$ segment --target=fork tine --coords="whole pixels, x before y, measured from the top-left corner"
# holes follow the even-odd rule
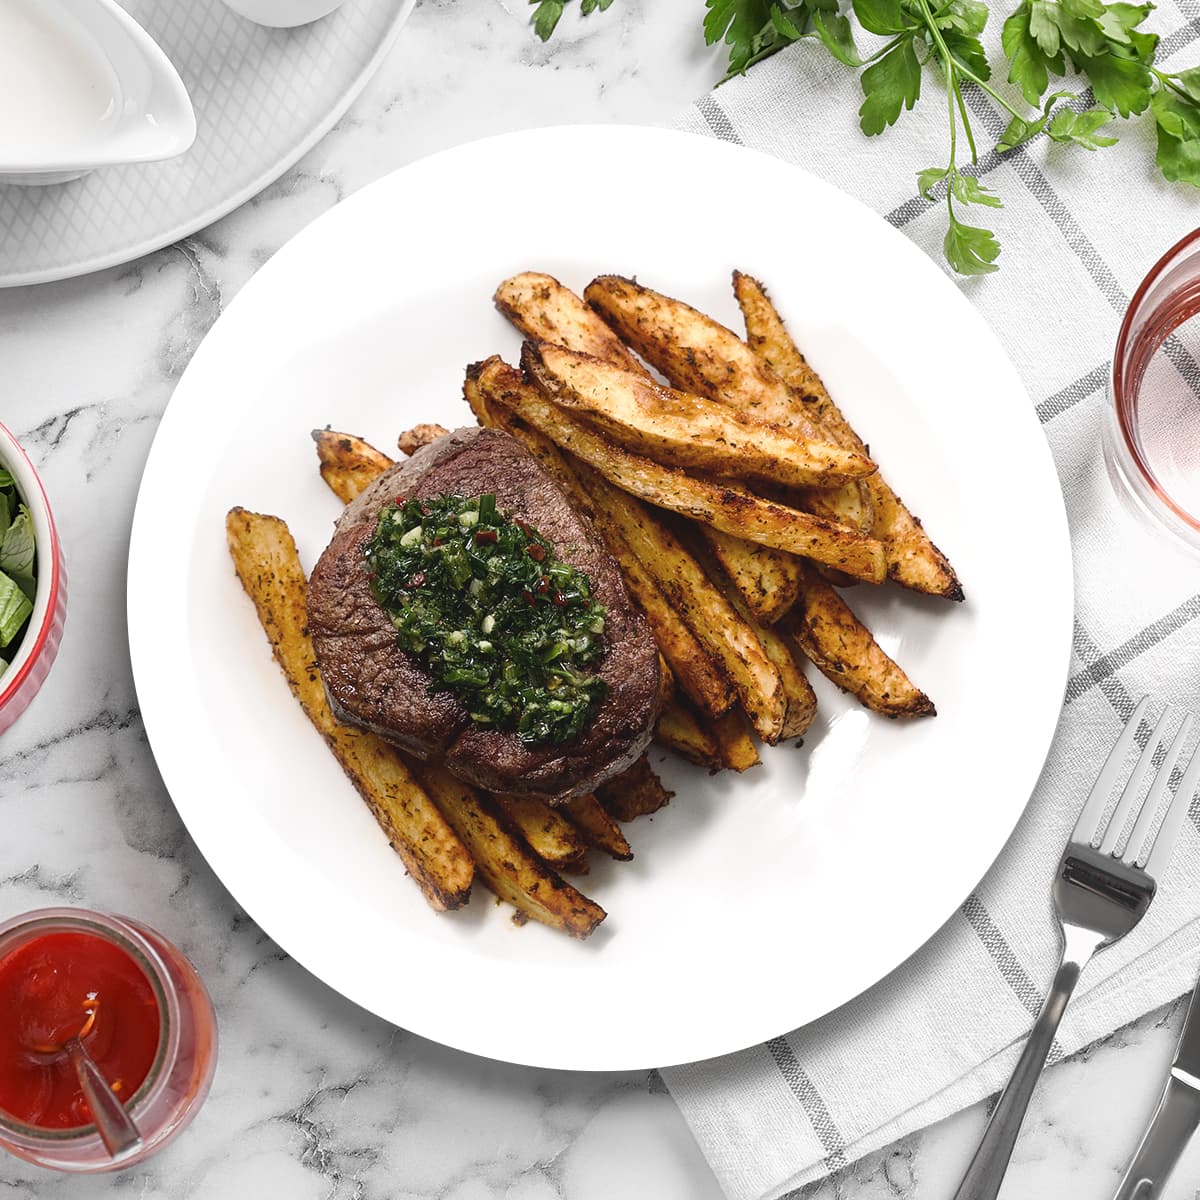
[[[1129,779],[1124,788],[1108,825],[1099,849],[1102,854],[1112,853],[1136,801],[1142,784],[1155,756],[1163,742],[1170,713],[1168,708],[1160,717],[1144,749],[1135,764]]]
[[[1144,802],[1125,849],[1122,861],[1129,865],[1135,865],[1140,851],[1163,799],[1168,791],[1171,776],[1180,757],[1185,742],[1193,726],[1192,714],[1188,713],[1183,717],[1166,757],[1160,767]]]
[[[1110,796],[1130,746],[1133,742],[1149,702],[1149,696],[1143,696],[1122,731],[1109,754],[1084,805],[1071,836],[1072,841],[1090,842],[1098,831]]]
[[[1196,748],[1152,844],[1145,871],[1153,879],[1158,879],[1167,868],[1175,842],[1190,808],[1192,799],[1200,780],[1200,748]]]
[[[1142,696],[1133,712],[1110,751],[1094,783],[1072,832],[1069,840],[1090,842],[1099,831],[1100,823],[1109,804],[1112,788],[1121,772],[1126,757],[1141,724],[1150,696]]]

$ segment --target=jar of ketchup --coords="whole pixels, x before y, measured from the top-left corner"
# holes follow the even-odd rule
[[[162,1148],[191,1120],[207,1095],[215,1066],[217,1032],[211,1002],[192,965],[162,935],[132,919],[71,908],[42,909],[0,924],[0,1146],[30,1162],[64,1171],[91,1172],[127,1168]],[[140,1129],[142,1143],[115,1161],[104,1148],[71,1064],[60,1047],[76,1035]]]

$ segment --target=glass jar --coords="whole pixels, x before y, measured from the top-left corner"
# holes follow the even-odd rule
[[[1200,321],[1192,321],[1200,312],[1200,233],[1198,229],[1183,239],[1162,257],[1142,282],[1129,305],[1118,336],[1109,382],[1110,404],[1103,430],[1104,455],[1110,479],[1137,514],[1194,550],[1200,550]]]
[[[54,1130],[25,1124],[0,1109],[0,1146],[28,1162],[63,1171],[88,1173],[128,1168],[162,1149],[190,1122],[207,1096],[216,1064],[217,1032],[211,1001],[193,966],[158,932],[130,918],[73,908],[50,908],[27,913],[0,924],[0,961],[27,943],[54,933],[79,933],[101,938],[122,951],[142,971],[156,996],[160,1026],[156,1054],[147,1077],[125,1106],[142,1133],[142,1141],[131,1151],[115,1160],[106,1151],[94,1124]]]

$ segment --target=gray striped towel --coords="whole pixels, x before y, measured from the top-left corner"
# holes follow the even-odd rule
[[[1100,447],[1106,375],[1120,317],[1141,277],[1166,249],[1200,222],[1200,199],[1192,189],[1164,182],[1154,168],[1151,123],[1143,120],[1118,128],[1121,144],[1094,154],[1040,140],[1011,154],[983,156],[981,172],[1006,203],[1001,213],[987,213],[1005,246],[1000,274],[959,283],[995,329],[1022,375],[1056,459],[1071,524],[1077,592],[1072,671],[1056,740],[1031,805],[994,868],[924,949],[866,994],[804,1029],[726,1058],[666,1070],[663,1077],[728,1195],[735,1200],[778,1197],[998,1091],[1007,1078],[1052,974],[1058,948],[1048,889],[1054,865],[1098,764],[1141,692],[1200,708],[1200,566],[1128,516],[1107,480]],[[684,129],[749,146],[803,166],[866,202],[940,261],[944,210],[915,194],[913,171],[945,160],[945,107],[931,94],[880,139],[864,139],[854,123],[861,98],[856,78],[816,46],[802,43],[699,101],[680,123]],[[1189,990],[1195,979],[1200,938],[1200,809],[1196,807],[1159,896],[1139,930],[1091,964],[1063,1024],[1052,1062]],[[1163,38],[1160,62],[1175,70],[1200,60],[1200,23],[1168,2],[1152,17]],[[979,140],[998,138],[1006,122],[986,96],[969,95]],[[1184,382],[1200,388],[1200,367],[1180,361]],[[1003,753],[1004,729],[996,729],[996,753]],[[903,1048],[904,1071],[895,1070],[897,1048]]]

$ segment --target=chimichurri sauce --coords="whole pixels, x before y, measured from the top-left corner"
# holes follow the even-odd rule
[[[375,532],[365,547],[375,597],[393,620],[399,646],[422,666],[439,690],[450,690],[466,705],[473,722],[515,732],[524,744],[563,743],[580,734],[608,692],[605,682],[587,669],[602,656],[605,608],[591,598],[588,576],[557,558],[551,544],[531,525],[498,512],[494,494],[469,499],[452,495],[390,504],[381,511]]]

